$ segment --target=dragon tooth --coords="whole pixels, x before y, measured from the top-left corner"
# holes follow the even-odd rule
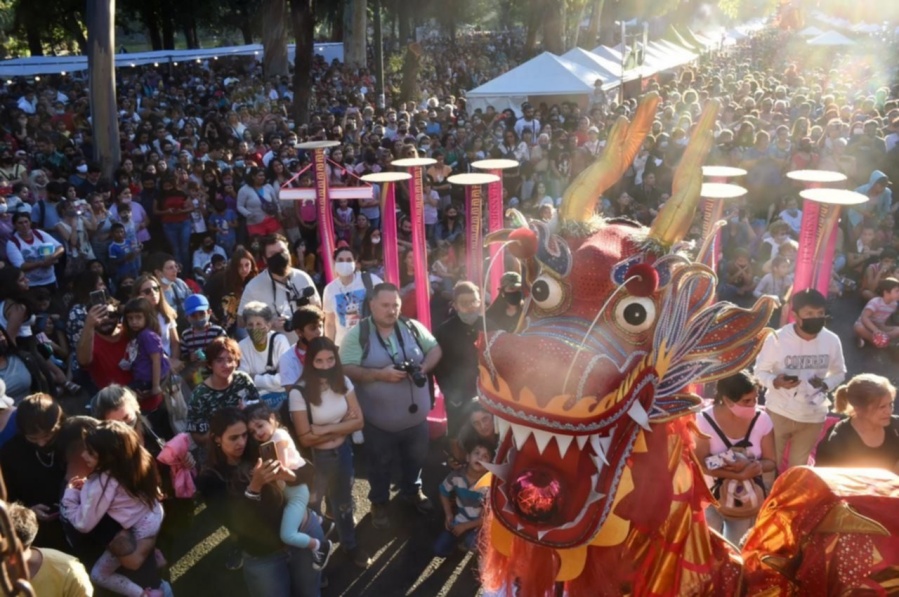
[[[651,431],[648,414],[640,402],[636,400],[634,402],[628,411],[628,416],[645,430],[647,431]]]
[[[604,446],[601,438],[597,435],[591,435],[589,439],[592,448],[596,456],[600,459],[607,465],[609,464],[606,456],[606,452],[608,445]]]
[[[559,451],[561,457],[564,458],[574,438],[574,436],[569,435],[555,434],[555,437]]]
[[[503,464],[485,463],[482,464],[485,468],[495,476],[504,481],[506,481],[508,475],[511,468],[511,464],[507,463]]]
[[[522,449],[528,437],[532,433],[532,428],[512,423],[510,425],[516,448],[520,450]]]
[[[545,449],[552,438],[553,434],[549,432],[542,430],[537,430],[535,429],[530,431],[533,435],[537,445],[539,453],[542,455],[544,453]]]
[[[591,460],[594,464],[595,467],[597,471],[602,471],[604,467],[604,463],[602,461],[601,457],[594,455],[590,455]]]
[[[581,435],[576,437],[579,449],[583,450],[583,449],[587,442],[590,436],[586,435]]]
[[[543,540],[543,538],[549,531],[549,529],[545,530],[542,530],[537,532],[538,540]]]
[[[612,438],[611,434],[608,436],[600,436],[598,440],[600,444],[604,454],[608,454],[611,446]]]
[[[500,440],[501,441],[505,438],[510,428],[510,423],[506,420],[501,417],[497,416],[495,418],[495,426],[498,432]]]

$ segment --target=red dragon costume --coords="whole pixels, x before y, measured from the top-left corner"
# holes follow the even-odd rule
[[[899,587],[899,549],[893,527],[899,525],[899,509],[859,508],[861,499],[882,503],[899,495],[899,476],[873,471],[827,472],[803,468],[790,471],[776,482],[742,554],[705,524],[703,509],[712,500],[692,451],[693,419],[702,402],[687,386],[723,378],[751,364],[768,330],[766,326],[775,304],[765,297],[749,310],[716,300],[709,241],[691,258],[681,240],[692,222],[702,184],[701,165],[710,148],[718,104],[713,100],[704,112],[675,174],[672,194],[650,230],[625,220],[595,218],[595,200],[624,174],[649,131],[660,98],[651,93],[642,100],[632,123],[622,116],[611,131],[603,156],[579,175],[567,189],[557,219],[492,233],[487,242],[502,242],[521,262],[527,285],[526,306],[516,333],[493,333],[481,339],[479,392],[483,403],[496,417],[501,441],[489,477],[489,512],[482,535],[482,581],[487,589],[525,597],[544,597],[558,590],[572,597],[605,596],[886,594]],[[852,545],[865,552],[850,568],[840,557]]]

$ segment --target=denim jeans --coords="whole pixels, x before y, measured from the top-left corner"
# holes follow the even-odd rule
[[[243,576],[251,597],[320,597],[321,573],[312,568],[312,551],[308,549],[286,548],[265,556],[254,556],[244,553]],[[320,541],[324,539],[319,519],[311,512],[301,530]]]
[[[428,422],[423,420],[420,424],[400,431],[388,432],[366,422],[364,432],[366,451],[369,456],[369,479],[371,487],[368,498],[374,504],[384,504],[388,502],[392,467],[395,457],[399,458],[401,477],[399,486],[401,495],[410,496],[417,494],[421,487],[421,471],[427,455],[429,444]]]
[[[346,550],[354,549],[357,545],[355,531],[353,490],[354,478],[353,451],[348,437],[341,446],[333,449],[314,450],[314,458],[315,474],[312,494],[309,504],[310,508],[320,512],[322,498],[327,496],[330,515],[334,517],[341,544]]]
[[[449,557],[453,552],[457,544],[461,542],[467,550],[472,551],[477,547],[479,532],[479,528],[475,528],[467,531],[460,536],[457,536],[451,532],[445,529],[441,532],[436,541],[433,548],[435,555],[439,557]]]
[[[189,219],[185,221],[177,223],[163,223],[163,232],[171,247],[173,255],[180,263],[185,272],[192,271],[192,261],[189,250],[191,230],[191,223]]]

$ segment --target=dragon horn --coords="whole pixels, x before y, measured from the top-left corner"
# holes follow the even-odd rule
[[[689,143],[676,170],[673,182],[672,195],[659,212],[650,229],[649,238],[664,246],[670,246],[683,238],[689,230],[700,197],[703,177],[701,167],[712,145],[714,139],[712,129],[715,123],[720,105],[717,100],[711,99],[705,108]]]
[[[559,214],[563,221],[587,221],[594,215],[596,202],[605,190],[611,187],[621,178],[632,163],[652,125],[660,99],[658,93],[650,92],[644,96],[631,123],[623,116],[618,118],[611,131],[601,158],[586,169],[569,185],[563,196]]]

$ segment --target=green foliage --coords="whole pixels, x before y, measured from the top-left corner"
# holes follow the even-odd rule
[[[756,17],[760,15],[771,14],[775,11],[777,4],[777,0],[718,0],[719,9],[727,16],[736,20],[745,20]]]

